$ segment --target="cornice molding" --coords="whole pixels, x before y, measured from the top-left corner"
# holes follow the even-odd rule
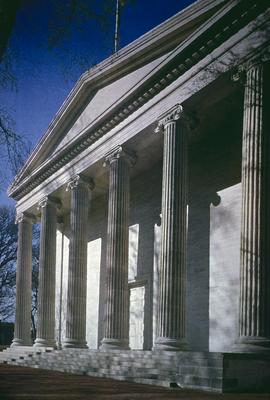
[[[120,104],[101,121],[96,124],[91,130],[82,135],[49,161],[49,165],[44,165],[38,170],[18,185],[16,179],[8,191],[9,196],[19,200],[51,175],[57,170],[65,165],[112,129],[169,85],[216,48],[224,41],[234,34],[253,19],[261,12],[268,7],[268,2],[265,0],[250,1],[252,0],[240,1],[235,0],[228,3],[228,7],[223,7],[223,12],[219,11],[213,18],[211,26],[200,29],[196,37],[195,33],[176,49],[178,53],[173,56],[171,60],[138,88],[134,92],[130,97]]]

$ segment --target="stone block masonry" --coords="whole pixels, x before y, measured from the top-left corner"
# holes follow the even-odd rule
[[[246,391],[265,392],[270,392],[269,376],[270,372],[270,355],[261,356],[254,354],[226,353],[191,352],[181,351],[177,352],[159,351],[131,351],[126,350],[116,351],[98,351],[86,349],[75,349],[53,350],[49,348],[38,349],[21,347],[6,350],[0,354],[0,362],[12,365],[18,365],[86,375],[97,377],[102,377],[174,388],[195,389],[217,392],[242,392]],[[254,374],[254,364],[256,369],[256,374]]]

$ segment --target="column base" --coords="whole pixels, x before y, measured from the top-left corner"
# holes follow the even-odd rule
[[[264,337],[243,336],[238,338],[233,348],[233,352],[238,352],[242,353],[250,352],[248,353],[265,352],[270,352],[270,338]]]
[[[24,339],[14,338],[10,347],[28,346],[32,346],[32,340],[30,338],[26,340],[27,339]]]
[[[129,343],[128,339],[124,340],[125,339],[117,339],[107,338],[103,338],[100,348],[101,351],[120,350],[130,350]]]
[[[35,341],[34,345],[35,349],[37,347],[49,347],[56,348],[56,341],[53,339],[47,339],[37,338]]]
[[[88,348],[87,343],[86,341],[81,341],[79,340],[66,338],[62,344],[62,347],[63,349],[68,348],[79,348],[86,349]]]
[[[159,350],[166,351],[187,351],[188,349],[188,344],[186,340],[187,339],[176,339],[160,337],[156,339],[155,344],[153,348],[153,351],[161,351]]]

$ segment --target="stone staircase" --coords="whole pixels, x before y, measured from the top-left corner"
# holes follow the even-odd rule
[[[4,350],[0,352],[0,363],[15,365],[17,365],[16,363],[20,361],[24,362],[23,361],[35,354],[39,355],[43,352],[49,352],[53,350],[52,348],[46,348],[38,349],[34,348],[31,346],[19,346],[17,347],[11,348],[7,348]]]
[[[234,392],[253,391],[270,393],[270,354],[216,353],[188,352],[128,351],[112,351],[108,352],[86,349],[72,349],[56,350],[49,348],[16,347],[0,352],[0,363],[59,371],[98,377],[102,377],[174,388],[193,389],[218,392]]]
[[[82,349],[74,349],[54,350],[50,348],[42,349],[29,347],[25,348],[19,347],[6,350],[0,353],[0,362],[6,363],[12,365],[19,365],[29,367],[54,370],[97,377],[102,377],[174,388],[187,388],[221,392],[223,385],[223,357],[222,353],[178,352],[125,351],[115,351],[105,352],[96,350]]]

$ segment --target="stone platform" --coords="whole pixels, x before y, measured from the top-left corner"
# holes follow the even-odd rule
[[[49,348],[40,349],[29,347],[17,347],[3,351],[0,355],[0,363],[46,369],[98,377],[110,378],[154,385],[186,389],[196,389],[219,392],[244,392],[248,391],[259,392],[270,392],[270,355],[262,355],[238,353],[224,353],[145,351],[112,351],[108,352],[85,349],[72,349],[56,350]]]

